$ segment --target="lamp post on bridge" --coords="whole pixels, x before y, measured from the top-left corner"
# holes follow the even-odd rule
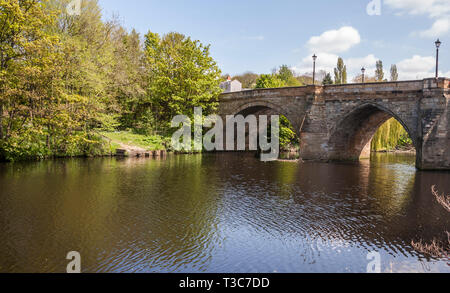
[[[439,75],[439,49],[441,45],[442,44],[440,40],[439,39],[435,42],[436,48],[436,80],[438,79]]]
[[[312,56],[313,60],[313,85],[315,85],[315,74],[316,64],[317,56],[315,54]]]
[[[365,83],[365,73],[366,69],[364,67],[361,69],[362,73],[362,83]]]

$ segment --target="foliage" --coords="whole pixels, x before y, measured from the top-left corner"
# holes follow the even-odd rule
[[[193,118],[194,107],[202,107],[204,115],[212,114],[218,106],[218,97],[221,92],[219,85],[220,77],[220,71],[209,52],[209,46],[205,46],[198,41],[177,33],[170,33],[161,37],[157,34],[150,32],[145,36],[145,56],[148,69],[147,75],[149,84],[147,90],[148,102],[147,109],[152,111],[159,126],[163,130],[168,130],[170,122],[174,116],[183,114]]]
[[[89,131],[89,125],[93,122],[92,110],[97,103],[82,95],[81,90],[71,81],[70,76],[73,71],[71,56],[72,43],[64,43],[63,37],[56,31],[58,10],[52,8],[49,1],[11,1],[0,1],[0,22],[3,28],[0,33],[1,60],[0,67],[0,150],[3,158],[10,160],[32,158],[44,158],[52,155],[56,156],[67,155],[71,156],[96,154],[102,151],[101,141],[99,137]]]
[[[342,58],[340,56],[338,59],[337,66],[334,70],[335,78],[335,84],[346,84],[347,82],[347,69]]]
[[[384,80],[384,75],[383,64],[381,60],[378,60],[376,63],[376,65],[375,78],[377,82],[383,82]]]
[[[280,116],[280,132],[279,136],[280,142],[280,147],[282,150],[286,150],[286,151],[295,146],[298,145],[298,137],[292,125],[288,119],[284,116],[282,116],[284,115]]]
[[[327,73],[324,78],[322,82],[323,85],[332,85],[334,82],[333,81],[330,73]]]
[[[412,141],[407,132],[401,124],[396,120],[392,118],[382,125],[377,132],[373,138],[372,143],[372,151],[384,151],[393,150],[400,147],[412,147]]]
[[[278,71],[277,77],[281,80],[282,80],[285,86],[300,86],[303,84],[298,80],[296,79],[292,70],[286,65],[282,65]]]
[[[391,81],[398,81],[398,76],[399,78],[398,73],[397,67],[396,65],[392,65],[390,70],[391,76]]]
[[[97,0],[82,0],[81,15],[69,15],[65,9],[72,0],[0,0],[0,160],[39,159],[58,156],[89,156],[109,154],[112,149],[97,132],[131,129],[136,133],[151,134],[167,126],[169,118],[177,114],[191,114],[195,106],[202,106],[206,114],[213,112],[217,106],[217,98],[220,91],[218,84],[220,72],[210,55],[208,47],[174,32],[162,38],[152,33],[148,34],[145,51],[138,33],[133,30],[129,33],[114,20],[104,21]]]
[[[276,88],[285,87],[285,84],[277,75],[273,74],[262,74],[258,79],[255,87],[256,89],[267,88]]]
[[[233,77],[232,80],[237,80],[241,82],[244,89],[251,89],[255,88],[257,79],[259,78],[259,75],[255,73],[249,72],[245,72],[244,74],[238,75]]]

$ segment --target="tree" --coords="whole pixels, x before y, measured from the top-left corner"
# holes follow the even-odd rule
[[[285,83],[277,76],[273,74],[262,74],[258,79],[256,83],[256,87],[254,87],[258,89],[263,88],[277,88],[284,87],[285,85]]]
[[[197,41],[178,33],[170,33],[161,37],[157,34],[150,32],[145,36],[145,48],[146,64],[148,75],[148,83],[147,94],[149,98],[149,106],[163,130],[168,130],[170,121],[177,115],[186,115],[193,118],[194,107],[202,107],[205,115],[212,114],[218,106],[218,97],[221,92],[219,85],[221,73],[215,61],[210,55],[209,46],[204,45]]]
[[[121,61],[125,54],[117,55],[123,40],[120,27],[113,22],[103,22],[97,0],[82,0],[81,14],[76,16],[68,15],[66,9],[69,0],[18,1],[0,0],[0,24],[2,28],[0,32],[0,78],[0,157],[10,160],[56,156],[95,155],[103,152],[103,141],[96,131],[106,124],[115,127],[114,114],[121,111],[117,106],[116,98],[123,92],[129,92],[122,76],[132,68],[140,68],[136,63]],[[135,80],[130,80],[128,84],[135,84]]]
[[[338,59],[337,66],[334,70],[335,76],[335,84],[346,84],[347,82],[347,70],[343,60],[340,56]]]
[[[396,65],[392,65],[390,70],[391,76],[391,81],[398,81],[398,72],[397,67]]]
[[[383,82],[384,78],[383,64],[381,60],[379,60],[376,62],[376,66],[375,77],[377,82]]]
[[[138,33],[134,30],[129,33],[114,20],[104,21],[97,0],[82,0],[80,15],[69,15],[66,8],[72,0],[0,0],[0,159],[12,160],[58,156],[87,156],[105,154],[105,142],[99,131],[131,129],[136,132],[147,133],[157,128],[168,129],[168,124],[174,115],[183,114],[192,116],[194,107],[201,106],[206,114],[213,113],[217,106],[217,98],[220,93],[219,82],[220,71],[209,53],[209,47],[177,33],[172,33],[161,37],[150,32],[146,37],[145,50]]]
[[[404,148],[412,148],[412,141],[409,136],[409,135],[402,125],[394,118],[391,118],[382,125],[380,127],[376,133],[373,138],[371,147],[373,151],[380,151],[393,150],[401,147]]]
[[[112,129],[107,124],[105,119],[102,120],[104,129],[109,130],[113,130],[115,125],[111,118],[116,118],[121,129],[133,129],[139,133],[148,134],[153,122],[153,114],[148,112],[148,107],[150,103],[148,96],[146,96],[146,75],[144,54],[142,45],[139,34],[134,29],[128,34],[124,29],[120,28],[113,33],[113,41],[115,45],[114,56],[114,60],[111,73],[109,77],[108,90],[111,96],[108,113],[105,118],[110,118],[112,125]]]
[[[256,82],[259,77],[259,75],[251,72],[246,72],[243,74],[232,77],[234,78],[231,79],[240,81],[242,84],[243,88],[250,89],[254,88],[256,86]]]
[[[10,159],[35,155],[43,157],[49,153],[49,133],[56,127],[60,132],[68,126],[64,124],[67,119],[61,119],[64,112],[63,105],[65,98],[61,82],[61,67],[62,62],[61,45],[57,36],[48,28],[53,25],[55,20],[53,11],[46,9],[47,1],[20,1],[0,0],[0,27],[0,88],[0,157]]]
[[[284,82],[285,86],[298,86],[303,85],[295,78],[294,73],[287,65],[282,65],[278,71],[278,75],[277,73],[278,78],[282,80]]]
[[[322,84],[325,85],[332,85],[333,83],[333,81],[330,73],[327,73],[324,78]]]
[[[290,81],[288,80],[294,77],[294,75],[291,69],[286,65],[281,65],[278,71],[278,77],[285,82]]]

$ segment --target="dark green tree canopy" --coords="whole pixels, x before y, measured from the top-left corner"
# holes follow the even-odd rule
[[[324,78],[322,82],[323,85],[331,85],[333,84],[333,80],[330,73],[327,73]]]

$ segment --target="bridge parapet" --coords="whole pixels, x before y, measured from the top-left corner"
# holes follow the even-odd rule
[[[279,97],[281,96],[286,97],[305,96],[315,94],[323,94],[327,95],[338,94],[364,94],[414,92],[430,89],[450,89],[450,78],[439,78],[437,81],[434,77],[429,79],[408,81],[385,82],[367,83],[362,83],[335,85],[320,85],[312,86],[290,87],[278,88],[262,89],[246,90],[238,92],[226,93],[220,95],[220,100],[240,99],[251,98],[268,98],[276,96]]]

